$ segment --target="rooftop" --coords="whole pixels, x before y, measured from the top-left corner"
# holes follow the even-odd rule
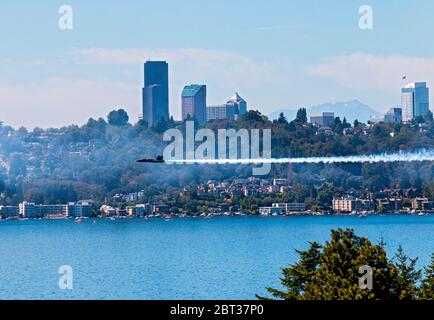
[[[193,84],[191,85],[185,86],[182,92],[182,97],[193,97],[206,85],[201,85]]]
[[[233,102],[237,103],[241,102],[245,102],[245,101],[241,96],[240,97],[238,93],[237,94],[236,92],[234,96],[230,98],[229,102]]]
[[[410,83],[405,86],[405,88],[410,89],[412,89],[422,87],[426,87],[426,82],[412,82],[414,83]]]

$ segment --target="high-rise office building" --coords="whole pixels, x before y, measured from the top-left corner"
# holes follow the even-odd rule
[[[402,120],[404,123],[409,122],[415,119],[420,116],[425,117],[429,112],[429,90],[427,87],[425,82],[414,82],[416,83],[411,83],[401,90],[402,112]]]
[[[390,108],[388,112],[384,115],[383,121],[387,123],[397,123],[402,122],[402,109],[400,108]]]
[[[190,117],[195,119],[202,126],[206,121],[206,85],[201,85],[193,84],[191,85],[185,86],[182,92],[182,119],[185,120]]]
[[[228,100],[225,104],[208,106],[206,114],[207,114],[207,121],[218,120],[224,120],[222,119],[231,120],[236,120],[240,116],[247,112],[247,103],[242,97],[241,98],[237,92],[233,97]]]
[[[150,126],[164,118],[165,119],[169,119],[169,99],[168,76],[168,64],[164,61],[147,61],[144,65],[144,73],[143,104],[143,120],[147,122]]]
[[[226,103],[229,105],[231,105],[235,107],[236,109],[236,114],[239,116],[245,114],[247,111],[247,102],[241,97],[240,97],[238,93],[234,93],[236,94]]]

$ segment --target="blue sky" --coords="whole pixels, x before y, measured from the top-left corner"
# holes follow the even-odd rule
[[[331,0],[279,1],[235,0],[203,1],[194,0],[174,1],[96,1],[15,1],[3,0],[0,5],[0,120],[15,126],[59,126],[72,123],[83,123],[90,117],[104,116],[115,107],[124,107],[135,122],[141,107],[142,64],[145,59],[167,59],[170,66],[171,97],[170,108],[176,119],[180,114],[180,93],[183,85],[193,83],[208,84],[208,104],[222,103],[237,91],[255,108],[267,114],[277,109],[314,105],[319,103],[358,99],[381,111],[398,104],[400,99],[401,76],[405,74],[409,80],[434,82],[434,43],[432,39],[434,3],[428,0],[402,1],[383,1],[375,0],[357,1]],[[58,29],[59,7],[63,4],[71,5],[74,13],[74,30],[65,31]],[[358,29],[359,7],[364,4],[372,6],[374,17],[374,29],[369,31]]]

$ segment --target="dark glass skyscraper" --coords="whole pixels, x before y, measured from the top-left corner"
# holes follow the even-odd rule
[[[144,74],[143,103],[143,118],[150,126],[162,119],[169,119],[169,99],[168,76],[168,64],[164,61],[147,61],[144,65]]]

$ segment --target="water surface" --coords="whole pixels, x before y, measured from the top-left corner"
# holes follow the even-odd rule
[[[297,260],[294,250],[307,248],[309,240],[323,242],[330,238],[330,228],[351,227],[360,235],[366,236],[376,242],[382,239],[386,242],[388,252],[392,254],[400,244],[411,257],[419,257],[419,267],[427,265],[434,250],[434,216],[379,216],[362,219],[355,217],[234,217],[203,219],[175,219],[169,222],[161,219],[99,220],[94,225],[90,219],[80,224],[69,220],[9,221],[0,222],[0,299],[254,299],[256,294],[266,294],[265,287],[279,286],[280,269]],[[59,277],[58,270],[61,265],[71,265],[74,273],[73,290],[61,290],[58,285]]]

